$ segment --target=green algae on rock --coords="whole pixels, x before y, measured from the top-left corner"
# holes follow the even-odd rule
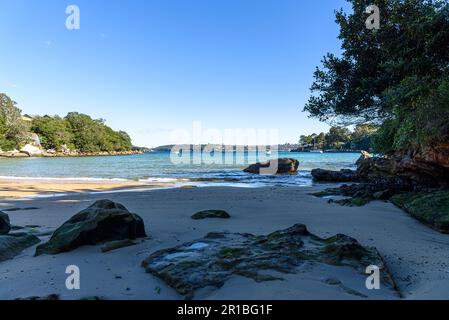
[[[308,232],[306,225],[298,224],[290,228],[272,233],[266,236],[259,236],[241,233],[217,232],[211,233],[199,240],[182,244],[172,248],[160,250],[152,254],[143,261],[142,265],[146,271],[160,278],[179,293],[189,299],[193,298],[196,290],[209,286],[220,287],[233,275],[238,275],[250,278],[257,282],[277,280],[281,280],[280,276],[273,276],[269,271],[276,271],[281,274],[296,274],[299,267],[308,263],[352,268],[356,274],[365,274],[366,267],[374,264],[380,268],[382,285],[395,290],[395,285],[382,259],[376,249],[362,246],[354,239],[345,235],[337,235],[327,239],[323,239]]]
[[[438,191],[434,192],[414,192],[395,195],[390,199],[395,205],[409,213],[413,217],[430,226],[440,232],[445,233],[449,233],[449,191]]]
[[[133,240],[137,238],[141,238],[146,237],[144,223],[141,217],[136,214],[130,213],[123,205],[107,200],[99,200],[89,207],[76,214],[55,231],[49,241],[41,245],[36,248],[36,256],[43,254],[56,254],[73,250],[84,245],[93,245],[110,241],[128,239]]]

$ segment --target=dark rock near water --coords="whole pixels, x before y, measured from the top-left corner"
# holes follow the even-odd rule
[[[289,158],[281,158],[279,159],[273,159],[266,162],[258,163],[253,164],[244,169],[244,173],[245,172],[256,174],[277,174],[296,173],[298,169],[299,165],[299,161],[295,159]]]
[[[14,258],[17,255],[27,248],[33,246],[41,241],[36,236],[24,233],[12,233],[7,235],[0,235],[0,262]]]
[[[222,210],[205,210],[196,213],[191,216],[192,219],[197,220],[209,218],[216,218],[227,219],[231,217],[226,211]]]
[[[50,294],[50,295],[42,297],[37,296],[33,296],[25,298],[18,298],[14,300],[29,300],[33,301],[50,300],[60,300],[60,299],[59,295],[55,294]]]
[[[270,270],[282,273],[296,273],[300,267],[306,264],[317,265],[321,264],[350,267],[358,274],[364,274],[367,266],[376,265],[380,267],[382,286],[395,289],[394,283],[376,249],[362,246],[356,240],[345,235],[337,235],[326,240],[309,233],[305,226],[300,223],[285,230],[274,232],[266,236],[257,236],[250,234],[219,232],[221,233],[211,233],[199,240],[187,243],[168,249],[157,251],[144,260],[142,264],[146,271],[160,278],[179,293],[187,298],[193,298],[196,290],[208,286],[221,287],[232,275],[238,275],[250,278],[258,282],[276,280],[281,278],[269,274]]]
[[[312,177],[313,175],[314,180],[318,181],[331,182],[346,182],[357,181],[357,175],[356,171],[348,169],[343,169],[339,171],[335,171],[322,169],[314,169],[311,171]]]
[[[2,235],[6,234],[11,230],[11,226],[10,222],[9,217],[6,213],[0,211],[0,235]]]
[[[55,254],[70,251],[84,245],[94,245],[109,241],[128,239],[132,240],[137,238],[146,237],[144,223],[141,217],[128,211],[123,205],[107,200],[101,200],[96,202],[91,206],[75,215],[54,232],[51,238],[48,242],[37,247],[36,252],[36,256],[42,254]]]
[[[332,202],[348,206],[362,206],[374,200],[388,200],[393,196],[405,192],[409,190],[401,185],[392,185],[388,183],[360,183],[356,184],[349,184],[351,185],[344,184],[336,188],[329,188],[311,195],[319,197],[341,196],[347,198],[336,200],[331,199],[330,202]]]

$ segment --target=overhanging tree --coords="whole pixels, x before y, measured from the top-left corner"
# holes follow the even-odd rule
[[[336,14],[336,21],[339,25],[343,52],[340,57],[330,53],[325,56],[322,68],[317,68],[314,74],[315,80],[311,87],[312,95],[304,108],[311,116],[330,123],[344,125],[365,123],[382,124],[377,140],[378,151],[390,152],[405,148],[418,148],[429,141],[445,139],[449,134],[449,106],[448,101],[449,89],[449,5],[447,1],[427,0],[378,0],[376,4],[380,9],[381,25],[380,30],[370,30],[366,28],[366,8],[373,1],[349,0],[353,7],[353,11],[350,15],[341,11]]]

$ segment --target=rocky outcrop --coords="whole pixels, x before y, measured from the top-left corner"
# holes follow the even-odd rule
[[[395,154],[384,157],[374,157],[364,151],[357,163],[357,171],[346,170],[336,171],[318,169],[312,170],[312,175],[316,181],[341,182],[360,182],[384,185],[392,185],[395,189],[410,190],[419,190],[423,188],[449,187],[449,160],[445,158],[446,151],[449,156],[449,148],[445,149],[440,146],[437,156],[435,149],[429,148],[427,153],[423,151],[402,151]]]
[[[396,153],[383,158],[375,157],[366,159],[359,163],[357,171],[358,176],[365,181],[370,182],[380,180],[390,180],[395,181],[396,185],[400,181],[404,184],[408,184],[413,190],[417,187],[449,187],[449,143],[440,143],[423,149],[398,151]]]
[[[369,153],[369,152],[363,150],[361,151],[361,155],[360,157],[356,162],[355,164],[358,166],[359,166],[359,164],[365,160],[373,157],[374,156]]]
[[[117,240],[142,238],[146,236],[144,223],[141,217],[128,211],[123,205],[107,200],[101,200],[96,202],[91,206],[75,215],[54,232],[51,238],[48,242],[37,247],[36,251],[36,255],[45,254],[56,254],[73,250],[81,246],[88,245],[94,245],[105,242]]]
[[[273,159],[266,162],[252,164],[243,170],[244,172],[256,174],[277,174],[296,173],[298,169],[299,165],[299,161],[295,159],[289,158],[282,158],[278,159]]]
[[[227,219],[231,217],[226,211],[222,210],[205,210],[196,213],[191,216],[192,219],[197,220],[209,218],[216,218]]]
[[[8,233],[11,229],[11,227],[9,217],[6,213],[0,211],[0,235],[3,235]]]
[[[342,185],[337,188],[330,188],[311,194],[318,197],[328,197],[333,196],[346,197],[342,199],[335,199],[331,198],[327,201],[331,203],[336,203],[347,206],[362,206],[374,200],[389,200],[394,195],[405,192],[409,189],[404,189],[399,186],[396,187],[387,183],[357,183],[359,184]]]
[[[376,249],[362,246],[353,238],[340,234],[327,239],[320,238],[308,232],[307,228],[300,223],[288,229],[274,232],[266,236],[257,236],[249,234],[220,232],[212,233],[197,241],[187,243],[168,249],[157,251],[144,260],[142,264],[146,271],[160,278],[179,293],[187,298],[193,298],[196,290],[209,286],[220,287],[233,275],[238,275],[250,278],[258,282],[281,279],[279,275],[274,276],[268,271],[272,270],[281,273],[296,273],[301,266],[316,267],[326,271],[323,265],[348,268],[356,275],[364,275],[367,266],[374,265],[380,267],[382,287],[393,290],[395,285],[388,271]],[[325,277],[325,271],[320,271],[320,276]],[[336,276],[333,272],[328,271],[330,277]]]
[[[335,171],[322,169],[314,169],[310,172],[312,176],[315,181],[336,182],[344,182],[357,181],[358,179],[356,171],[348,169],[343,169],[339,171]]]
[[[64,152],[58,152],[54,150],[41,150],[37,151],[36,147],[31,146],[27,145],[19,151],[20,150],[4,151],[0,151],[0,157],[9,158],[16,158],[39,157],[51,157],[49,158],[58,157],[79,157],[102,156],[129,155],[140,154],[144,153],[141,151],[125,151],[93,152],[89,153],[85,152],[72,151]]]
[[[20,152],[24,153],[31,157],[34,156],[40,156],[43,154],[43,150],[39,147],[35,146],[31,144],[27,144],[20,149]]]
[[[18,150],[14,150],[10,151],[0,151],[0,157],[11,158],[25,158],[30,156],[26,153],[22,152]]]
[[[17,255],[27,248],[33,246],[41,241],[36,236],[25,233],[12,233],[7,235],[0,235],[0,262],[14,258]]]

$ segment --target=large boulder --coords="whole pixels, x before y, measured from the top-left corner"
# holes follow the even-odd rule
[[[0,262],[13,258],[25,249],[34,245],[41,241],[36,236],[24,233],[14,233],[16,234],[0,235]]]
[[[6,213],[0,211],[0,235],[6,234],[10,231],[11,227],[9,217]]]
[[[107,200],[100,200],[75,215],[54,232],[50,240],[46,243],[41,245],[36,248],[36,255],[47,254],[56,254],[73,250],[81,246],[88,245],[94,245],[105,242],[117,240],[142,238],[146,236],[144,223],[141,217],[136,214],[130,213],[123,205]]]
[[[256,174],[275,174],[296,173],[299,166],[299,161],[295,159],[289,158],[280,158],[278,159],[272,159],[268,161],[264,162],[259,162],[251,165],[244,169],[244,173],[245,172]]]
[[[20,149],[20,152],[24,153],[30,156],[39,156],[43,154],[43,150],[41,148],[31,144],[27,144]]]
[[[329,182],[345,182],[356,181],[358,180],[356,171],[348,169],[343,169],[339,171],[335,171],[322,169],[314,169],[311,171],[312,177],[313,175],[314,180],[318,181]]]

